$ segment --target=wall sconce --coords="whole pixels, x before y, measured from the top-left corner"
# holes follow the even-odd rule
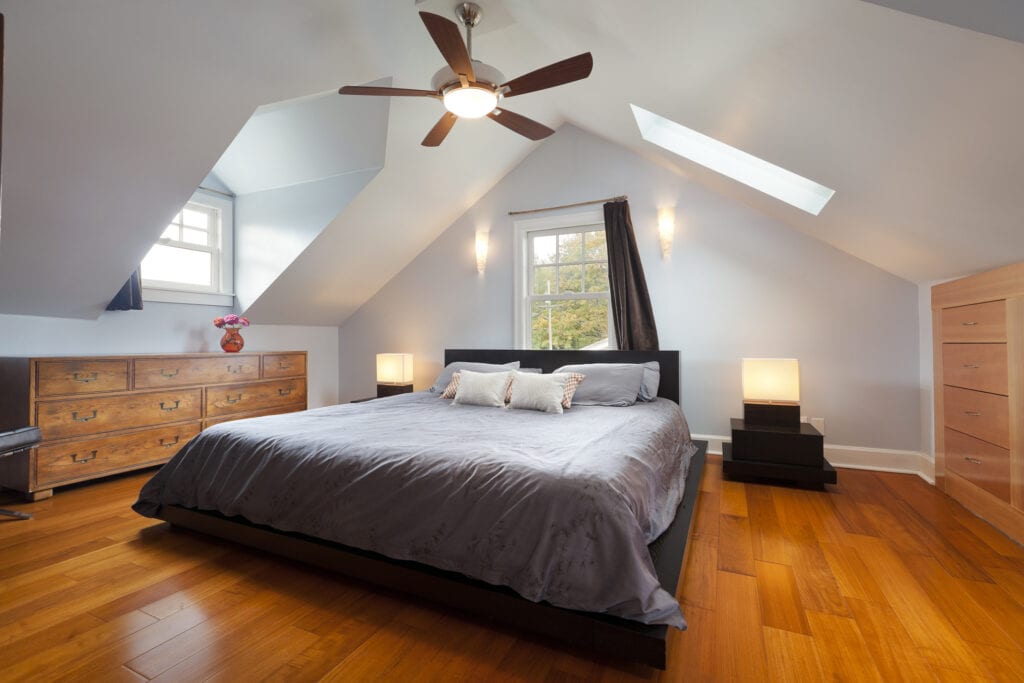
[[[413,388],[413,355],[406,353],[380,353],[376,355],[377,377],[377,398],[411,392]]]
[[[479,275],[483,275],[485,271],[489,246],[489,232],[478,230],[475,237],[475,247],[477,271]]]
[[[664,207],[658,210],[658,226],[660,246],[663,259],[668,259],[671,255],[675,226],[675,207]]]

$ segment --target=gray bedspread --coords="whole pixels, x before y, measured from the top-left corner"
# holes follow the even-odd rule
[[[666,529],[676,513],[694,447],[681,409],[665,399],[624,407],[575,406],[562,414],[460,405],[425,392],[357,404],[339,405],[290,414],[241,420],[213,426],[193,439],[143,487],[134,510],[153,517],[164,503],[206,510],[379,553],[392,558],[420,562],[513,589],[526,598],[568,608],[606,613],[642,622],[686,626],[675,598],[660,587],[646,546]]]

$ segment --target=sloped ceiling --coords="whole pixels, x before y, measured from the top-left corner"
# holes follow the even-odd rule
[[[567,119],[910,281],[925,282],[1024,259],[1023,187],[1024,44],[856,0],[653,0],[638,4],[619,0],[507,0],[496,9],[493,1],[480,3],[513,21],[475,36],[474,54],[512,76],[585,50],[594,52],[595,68],[590,80],[508,101],[509,108],[555,127]],[[442,0],[419,3],[330,0],[212,0],[202,3],[170,3],[157,0],[51,0],[35,3],[2,0],[0,8],[7,16],[3,222],[0,228],[0,312],[95,316],[257,106],[389,76],[398,87],[424,87],[442,62],[415,14],[421,9],[444,12]],[[433,100],[396,99],[391,103],[385,167],[248,310],[260,322],[339,324],[535,146],[489,121],[459,121],[441,149],[424,149],[418,142],[442,112]],[[627,106],[632,102],[836,189],[834,200],[816,219],[642,142]]]

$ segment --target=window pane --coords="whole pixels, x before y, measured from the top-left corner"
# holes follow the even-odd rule
[[[541,236],[533,237],[533,265],[550,264],[555,262],[556,240],[556,235],[549,235],[547,236]]]
[[[582,233],[565,234],[558,235],[558,246],[560,262],[580,262],[582,259]]]
[[[585,264],[585,292],[605,292],[609,290],[607,268],[607,264]]]
[[[208,245],[208,234],[205,230],[201,230],[189,227],[184,227],[182,230],[182,241],[193,244],[202,245]]]
[[[160,237],[174,240],[179,240],[178,226],[172,224],[167,227]]]
[[[142,261],[142,278],[148,280],[155,280],[203,286],[211,286],[211,253],[209,253],[156,244]]]
[[[185,208],[182,213],[184,225],[199,228],[204,230],[208,229],[209,218],[209,214],[204,211],[197,211],[193,209]]]
[[[582,285],[583,265],[572,265],[570,266],[560,266],[558,269],[558,293],[577,293],[582,292]]]
[[[588,232],[585,235],[585,246],[586,260],[598,260],[607,261],[606,237],[604,230]]]
[[[534,268],[533,294],[546,294],[557,293],[557,285],[555,281],[555,266],[540,266]]]
[[[171,222],[173,224],[180,224],[181,222],[181,214],[179,211],[179,213],[175,215]]]
[[[531,347],[535,349],[578,349],[603,344],[607,347],[608,331],[608,299],[587,299],[550,302],[539,301],[531,304]]]

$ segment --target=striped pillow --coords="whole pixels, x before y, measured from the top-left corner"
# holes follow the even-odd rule
[[[442,393],[440,397],[444,399],[454,399],[460,384],[461,378],[461,372],[459,371],[454,372],[450,381]]]
[[[568,378],[565,386],[562,403],[563,408],[571,408],[572,399],[580,383],[586,378],[584,374],[570,372],[572,373],[560,373],[568,375]]]

